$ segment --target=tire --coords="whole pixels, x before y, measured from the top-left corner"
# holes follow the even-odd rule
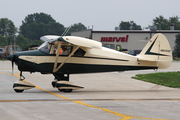
[[[65,90],[63,89],[57,89],[61,92],[63,92]]]
[[[19,90],[15,89],[13,90],[17,93],[21,93],[25,90]]]
[[[64,89],[63,92],[68,93],[72,92],[72,89]]]
[[[69,93],[73,91],[73,89],[57,89],[62,92],[63,91],[65,93]]]

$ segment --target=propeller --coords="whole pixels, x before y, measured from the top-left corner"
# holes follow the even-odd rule
[[[11,61],[12,65],[12,73],[13,75],[14,67],[15,57],[16,57],[14,53],[10,55],[6,58]]]
[[[11,60],[12,64],[12,74],[14,74],[14,66],[15,58],[15,54],[13,52]]]
[[[7,59],[11,61],[12,65],[12,73],[13,75],[14,68],[14,64],[16,56],[14,53],[12,54],[8,56],[7,55]]]

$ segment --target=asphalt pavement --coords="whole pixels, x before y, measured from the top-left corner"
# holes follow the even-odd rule
[[[36,85],[36,88],[26,90],[22,93],[15,93],[12,87],[14,82],[18,80],[19,72],[16,66],[13,72],[16,74],[12,75],[11,62],[7,61],[0,61],[0,115],[2,120],[7,120],[11,119],[16,120],[51,120],[49,119],[58,120],[73,120],[71,119],[80,120],[125,120],[168,120],[166,119],[178,120],[180,119],[179,115],[180,111],[180,89],[176,88],[172,88],[145,82],[133,79],[130,78],[138,74],[143,74],[157,72],[180,71],[180,62],[173,62],[171,66],[167,69],[159,70],[156,71],[152,70],[141,70],[121,72],[93,73],[95,74],[78,74],[70,75],[70,82],[77,84],[84,87],[84,89],[76,90],[71,93],[63,93],[52,87],[51,83],[54,78],[53,75],[43,75],[39,73],[33,73],[23,72],[26,81]]]

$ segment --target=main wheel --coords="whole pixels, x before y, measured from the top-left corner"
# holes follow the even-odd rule
[[[63,92],[65,90],[63,89],[57,89],[61,92]]]
[[[20,90],[14,89],[14,91],[18,93],[21,93],[25,90]]]

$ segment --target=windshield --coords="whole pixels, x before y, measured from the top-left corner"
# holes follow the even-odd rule
[[[47,45],[49,43],[47,41],[45,42],[38,47],[38,49],[40,49]]]
[[[46,41],[46,44],[43,43],[38,49],[42,50],[41,51],[49,54],[50,52],[50,46]]]

